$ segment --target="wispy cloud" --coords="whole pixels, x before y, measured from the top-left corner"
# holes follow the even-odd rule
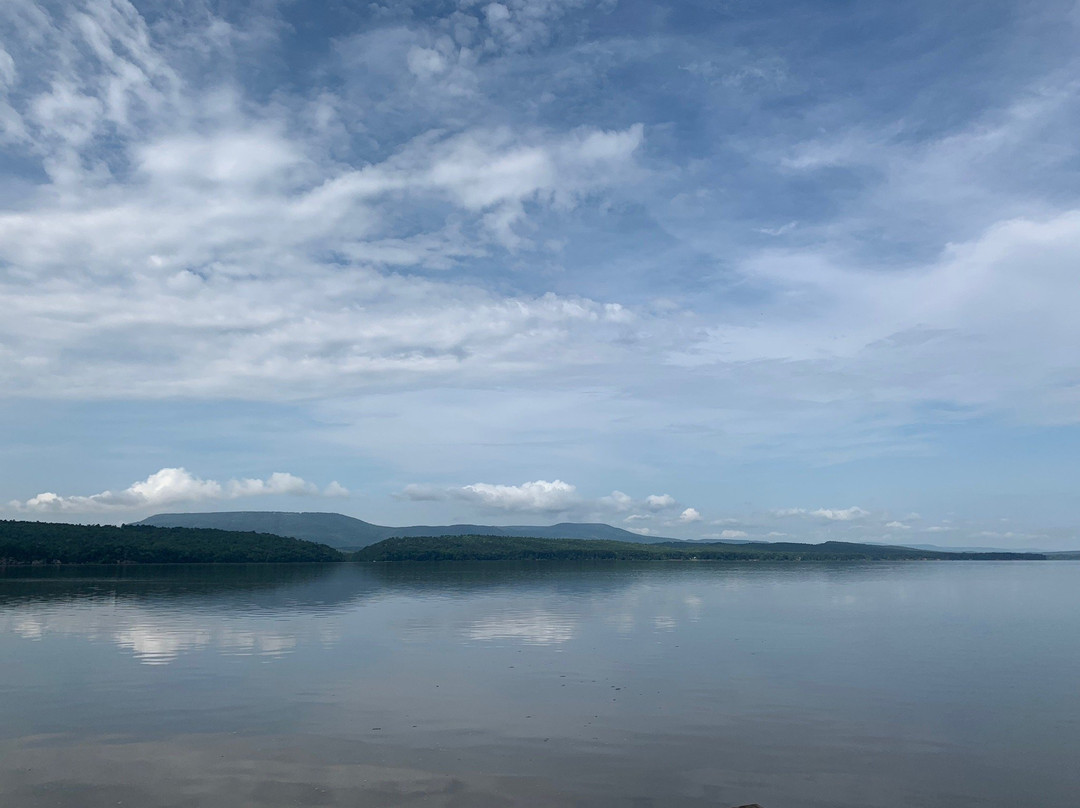
[[[295,395],[315,385],[327,393],[468,371],[481,375],[525,370],[545,353],[575,363],[576,346],[608,341],[633,317],[624,307],[573,295],[499,295],[472,284],[383,273],[395,267],[447,269],[466,257],[527,245],[526,208],[570,211],[588,196],[625,180],[645,135],[640,123],[616,129],[582,126],[569,131],[477,125],[454,131],[420,128],[383,159],[342,163],[306,124],[310,110],[301,98],[246,113],[236,85],[204,86],[185,74],[187,51],[172,51],[156,32],[129,5],[90,1],[50,14],[25,3],[46,54],[26,47],[1,70],[10,83],[7,138],[46,167],[49,179],[26,205],[0,212],[0,260],[19,269],[0,280],[6,313],[0,335],[11,354],[0,351],[0,376],[8,393],[55,396]],[[244,33],[209,19],[205,47],[229,52]],[[506,24],[525,32],[557,13],[554,6],[540,14],[511,7]],[[346,102],[323,93],[328,110]],[[412,228],[418,211],[425,211],[426,227]],[[112,349],[118,339],[131,346],[120,356]]]

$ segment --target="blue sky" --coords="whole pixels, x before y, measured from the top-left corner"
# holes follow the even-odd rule
[[[857,539],[963,546],[1074,547],[1080,525],[1080,175],[1075,134],[1080,124],[1080,7],[1071,2],[649,2],[550,0],[420,3],[7,2],[0,23],[0,496],[0,517],[124,522],[163,510],[257,509],[334,510],[382,523],[604,521],[643,532],[692,538]]]

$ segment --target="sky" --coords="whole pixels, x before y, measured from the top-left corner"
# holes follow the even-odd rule
[[[548,0],[365,2],[6,0],[0,15],[0,518],[120,523],[163,511],[250,510],[337,511],[382,524],[606,522],[645,534],[700,539],[839,540],[1048,549],[1080,548],[1080,48],[1080,7],[1075,2],[764,0]]]

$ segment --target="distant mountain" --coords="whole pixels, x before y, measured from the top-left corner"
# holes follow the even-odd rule
[[[495,526],[468,524],[433,526],[426,525],[397,527],[377,525],[337,513],[241,512],[167,513],[152,516],[136,524],[164,527],[210,528],[233,531],[248,531],[302,539],[322,543],[338,549],[355,550],[390,538],[480,535],[564,539],[596,539],[647,544],[676,541],[665,537],[647,537],[602,523],[564,523],[548,526]]]
[[[264,533],[318,542],[340,549],[356,549],[394,536],[393,529],[371,524],[358,519],[335,513],[254,512],[165,513],[152,516],[138,523],[158,527],[177,527],[206,528],[236,531]]]

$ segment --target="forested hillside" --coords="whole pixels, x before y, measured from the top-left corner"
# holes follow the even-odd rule
[[[139,525],[111,526],[15,521],[0,521],[0,564],[63,563],[162,563],[315,562],[344,560],[343,554],[332,548],[312,542],[266,534],[190,528],[162,528]]]
[[[473,535],[457,536],[391,538],[360,550],[353,557],[360,561],[533,560],[722,560],[739,561],[837,561],[904,560],[1043,560],[1045,556],[1038,554],[1003,553],[948,553],[897,547],[839,542],[815,544],[784,543],[764,544],[689,543],[677,542],[646,545],[614,541],[529,538]]]

